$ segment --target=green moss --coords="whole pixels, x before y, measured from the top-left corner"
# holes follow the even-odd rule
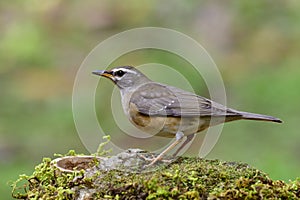
[[[12,192],[12,196],[17,199],[71,199],[75,192],[70,188],[74,187],[74,182],[71,181],[78,177],[82,177],[85,171],[81,171],[72,173],[59,173],[56,168],[52,166],[50,158],[44,158],[41,164],[37,165],[32,175],[20,175],[19,179],[15,181],[12,185],[13,190]],[[75,155],[75,152],[71,150],[66,156]],[[23,192],[19,191],[23,189]]]
[[[110,149],[106,150],[104,147],[109,143],[111,138],[110,139],[110,135],[107,135],[103,136],[103,138],[105,141],[99,144],[99,145],[95,154],[92,155],[99,156],[106,156],[110,153],[111,153],[112,150]]]
[[[296,199],[300,198],[300,180],[287,183],[280,181],[271,180],[266,174],[245,164],[232,162],[222,162],[218,160],[207,160],[196,158],[181,158],[169,165],[147,173],[130,173],[117,170],[103,171],[99,171],[93,176],[88,178],[84,176],[83,171],[71,173],[58,173],[50,163],[51,159],[45,158],[41,164],[36,167],[34,173],[29,176],[23,175],[17,180],[13,186],[13,197],[20,199],[73,199],[77,197],[80,189],[88,190],[92,189],[90,193],[93,199],[188,199],[260,199],[265,198]],[[24,189],[23,193],[17,192],[20,188],[19,184],[23,185],[23,181],[25,181],[25,186],[20,186]]]

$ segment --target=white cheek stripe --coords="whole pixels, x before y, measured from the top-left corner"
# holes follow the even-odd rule
[[[119,81],[122,77],[114,76],[114,79]]]

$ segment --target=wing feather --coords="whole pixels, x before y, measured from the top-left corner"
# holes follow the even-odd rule
[[[206,117],[215,116],[240,116],[240,114],[231,109],[229,109],[222,105],[214,102],[208,99],[186,91],[173,87],[152,82],[143,85],[134,92],[131,97],[131,102],[137,106],[139,112],[145,115],[154,116],[194,117],[199,116],[208,116]]]

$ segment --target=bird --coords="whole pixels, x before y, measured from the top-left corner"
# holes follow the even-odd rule
[[[126,116],[133,125],[142,131],[148,133],[158,136],[172,138],[177,138],[169,146],[156,157],[151,159],[150,166],[161,160],[166,154],[180,143],[185,137],[186,139],[172,156],[176,156],[188,143],[192,141],[196,134],[212,126],[227,122],[239,120],[253,120],[274,122],[278,123],[282,123],[281,119],[270,116],[247,112],[240,111],[224,106],[209,99],[173,86],[168,85],[156,82],[151,80],[139,70],[135,67],[131,66],[119,66],[108,70],[94,70],[92,74],[104,77],[109,79],[120,89],[122,107]]]

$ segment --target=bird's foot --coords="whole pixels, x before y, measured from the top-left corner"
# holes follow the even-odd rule
[[[159,161],[165,163],[170,163],[174,160],[171,159],[169,160],[165,159],[162,159],[162,156],[160,155],[156,157],[153,155],[152,154],[152,158],[147,157],[143,155],[139,155],[141,158],[148,162],[150,162],[149,164],[145,165],[145,167],[149,167],[152,166]]]
[[[184,136],[185,135],[181,132],[177,132],[176,135],[176,140],[170,145],[161,153],[155,158],[151,160],[150,164],[146,165],[145,167],[153,166],[156,162],[162,160],[163,156],[172,149],[179,143],[180,143]],[[170,160],[169,163],[171,162]]]

